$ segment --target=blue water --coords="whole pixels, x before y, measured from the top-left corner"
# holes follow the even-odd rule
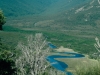
[[[66,68],[68,68],[68,65],[65,63],[57,60],[54,58],[79,58],[84,57],[84,55],[76,53],[68,52],[56,52],[54,53],[65,54],[71,54],[67,56],[55,55],[48,56],[47,55],[46,60],[50,62],[51,66],[52,66],[58,70],[63,71],[65,73],[67,74],[65,75],[74,75],[70,72],[68,72],[67,73]],[[48,44],[50,48],[55,49],[53,48],[58,48],[56,46],[50,43]]]

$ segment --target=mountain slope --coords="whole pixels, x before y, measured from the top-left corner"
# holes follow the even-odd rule
[[[83,4],[87,3],[88,2],[92,0],[59,0],[56,2],[51,4],[45,12],[45,14],[50,14],[48,15],[57,13],[61,12],[60,13],[75,7],[80,5]]]
[[[32,14],[30,15],[37,14],[38,14],[44,11],[45,11],[45,10],[51,3],[57,1],[55,0],[51,1],[53,0],[9,0],[11,1],[7,0],[0,0],[0,7],[4,12],[6,16],[14,16],[27,15]]]
[[[86,37],[90,37],[94,38],[94,36],[99,35],[100,35],[99,31],[100,33],[100,5],[98,1],[99,0],[93,0],[84,4],[79,5],[75,7],[65,11],[59,14],[60,15],[52,16],[50,14],[51,18],[48,18],[48,17],[44,19],[44,17],[41,19],[37,21],[34,20],[34,23],[33,23],[27,26],[30,26],[30,28],[24,26],[25,24],[23,25],[23,29],[28,30],[32,30],[36,29],[39,30],[43,30],[52,31],[61,32],[65,34],[68,34],[73,36]]]
[[[83,4],[91,0],[9,0],[11,1],[7,0],[0,0],[0,8],[4,11],[5,15],[9,16],[13,16],[28,15],[39,14],[44,12],[44,14],[49,14],[47,15],[54,14],[65,11],[69,9],[77,6],[81,4]]]
[[[57,20],[60,21],[61,24],[61,22],[66,24],[67,25],[97,25],[97,21],[100,20],[100,5],[99,0],[92,0],[91,2],[78,6],[69,10],[64,13],[63,14],[61,17],[62,18]]]
[[[77,30],[77,28],[78,28],[82,29],[80,27],[82,26],[84,30],[84,27],[89,26],[89,27],[98,25],[99,27],[100,21],[99,23],[100,19],[100,1],[98,0],[53,0],[55,1],[50,0],[46,1],[46,0],[39,1],[41,0],[32,0],[34,1],[30,3],[30,1],[23,0],[21,1],[17,0],[13,1],[13,0],[11,1],[14,2],[16,1],[19,5],[20,7],[20,3],[24,6],[26,6],[28,10],[26,10],[24,11],[28,11],[29,15],[30,10],[29,12],[28,9],[29,11],[28,7],[32,7],[33,6],[33,7],[37,9],[34,9],[35,10],[37,10],[34,14],[37,14],[37,11],[39,15],[40,14],[42,13],[43,15],[46,14],[45,18],[44,16],[34,16],[36,17],[32,16],[31,18],[29,17],[20,18],[19,16],[19,19],[17,20],[12,20],[10,23],[10,21],[5,24],[7,24],[12,26],[12,25],[17,27],[26,28],[26,27],[29,28],[33,28],[40,29],[38,28],[50,30],[52,29],[53,30],[57,29],[55,30],[67,30],[72,29]],[[14,13],[12,14],[16,14],[16,12],[18,12],[20,16],[22,13],[23,16],[23,10],[20,11],[22,11],[21,13],[17,11]],[[40,5],[42,9],[43,8],[44,9],[38,10],[39,8],[40,9]],[[51,16],[51,14],[57,15],[55,16]],[[32,13],[30,14],[33,14],[33,10],[32,10]],[[24,14],[27,15],[27,14],[28,13]],[[26,5],[28,4],[29,6]],[[49,7],[44,7],[47,6]],[[32,5],[33,3],[34,5]],[[30,6],[31,4],[32,6]],[[19,7],[18,9],[20,9]],[[44,4],[46,5],[43,5]]]

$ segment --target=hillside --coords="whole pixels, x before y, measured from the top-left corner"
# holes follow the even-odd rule
[[[99,36],[100,34],[99,35],[100,29],[100,5],[99,0],[92,0],[91,2],[87,3],[71,9],[67,11],[66,11],[60,15],[60,17],[55,20],[56,25],[59,25],[59,28],[57,29],[61,28],[61,31],[66,32],[68,34],[79,36],[83,36],[87,37],[88,36],[92,37]]]
[[[7,0],[0,0],[0,7],[4,12],[6,16],[15,16],[30,15],[38,15],[42,13],[44,13],[41,15],[45,14],[49,14],[47,15],[54,14],[65,11],[69,9],[78,6],[76,5],[80,5],[88,2],[89,1],[91,0],[27,0],[29,1],[25,0],[9,0],[11,1]]]
[[[46,10],[48,6],[52,3],[52,0],[9,0],[11,1],[7,0],[0,0],[0,7],[4,12],[6,16],[16,16],[27,15],[31,15],[38,14]],[[53,0],[54,3],[56,0]]]
[[[69,8],[71,9],[64,11],[60,11],[63,13],[59,13],[59,12],[56,14],[56,18],[55,15],[48,18],[50,19],[47,19],[47,18],[43,20],[43,19],[39,21],[36,21],[33,25],[34,28],[46,29],[49,30],[60,31],[70,35],[81,36],[85,36],[85,37],[89,36],[94,37],[92,36],[97,36],[99,34],[100,24],[100,7],[99,0],[92,0],[92,1],[82,4],[75,6],[77,7]]]
[[[13,32],[13,27],[18,28],[20,28],[23,32],[30,34],[28,33],[32,33],[32,34],[37,32],[41,32],[47,36],[48,36],[50,41],[53,42],[59,46],[62,45],[66,47],[69,47],[67,46],[71,45],[71,48],[78,51],[86,53],[88,52],[95,51],[95,49],[93,45],[94,43],[94,39],[97,35],[98,39],[100,36],[100,26],[99,8],[99,4],[98,0],[93,0],[89,2],[86,1],[88,0],[79,0],[81,1],[85,1],[85,3],[79,4],[77,5],[75,2],[75,7],[73,4],[75,0],[68,0],[73,2],[69,3],[74,6],[69,7],[71,8],[66,8],[68,3],[64,3],[67,1],[65,0],[63,0],[62,3],[60,1],[62,0],[55,1],[54,3],[53,0],[49,6],[44,9],[46,10],[41,13],[44,15],[42,15],[35,13],[38,15],[29,15],[14,17],[11,18],[7,17],[7,22],[4,26],[4,29],[7,33],[7,28],[9,33],[9,31]],[[59,5],[59,8],[55,7]],[[23,33],[18,30],[17,29],[18,32]],[[50,15],[49,11],[52,12]],[[61,3],[62,4],[60,6],[59,3]],[[92,14],[87,14],[90,13]],[[55,12],[54,10],[55,8]],[[59,12],[60,10],[60,14]],[[52,14],[53,12],[53,16]],[[8,28],[7,27],[8,25]],[[9,27],[10,26],[12,27]]]
[[[79,4],[78,6],[77,3],[73,2],[74,1],[76,0],[70,0],[68,1],[72,1],[71,3],[67,3],[66,0],[63,0],[61,4],[61,0],[56,1],[56,0],[54,1],[56,2],[52,2],[52,3],[49,7],[48,5],[48,9],[46,9],[44,13],[43,11],[42,14],[45,14],[45,16],[43,15],[29,16],[19,17],[15,19],[14,18],[10,19],[12,21],[7,20],[6,26],[7,25],[13,26],[15,27],[22,28],[22,29],[31,31],[36,30],[55,31],[63,32],[63,33],[75,36],[84,37],[92,37],[92,38],[96,36],[98,36],[100,29],[99,31],[100,25],[99,27],[100,23],[100,11],[99,9],[100,5],[98,1],[99,0],[91,0],[93,1],[86,0],[80,0],[78,4]],[[56,11],[51,11],[49,10],[53,9],[52,10],[56,9],[54,10]],[[57,5],[59,5],[59,6],[57,9]],[[66,8],[68,6],[71,8]],[[73,5],[73,6],[69,6],[69,5]],[[60,13],[58,12],[57,11],[60,11]],[[52,12],[51,15],[50,13],[51,12]],[[83,1],[83,3],[81,2]],[[72,4],[74,3],[74,5]],[[60,7],[62,8],[59,8]],[[49,12],[46,11],[49,11]],[[52,14],[53,13],[53,16]]]
[[[66,24],[73,25],[73,24],[76,25],[94,25],[94,26],[98,24],[97,22],[100,18],[100,3],[98,1],[100,0],[92,0],[92,1],[83,5],[81,5],[75,8],[70,9],[70,10],[64,13],[62,17],[64,19],[60,19],[64,21],[61,21],[65,23],[65,19],[67,21]]]
[[[82,5],[91,1],[92,0],[59,0],[56,2],[51,4],[46,10],[45,12],[44,10],[44,14],[50,15],[53,14],[61,13],[68,10],[78,6],[81,5]]]

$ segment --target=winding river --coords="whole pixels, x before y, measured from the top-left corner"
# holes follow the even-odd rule
[[[58,70],[62,71],[63,72],[67,75],[74,75],[70,72],[68,72],[67,73],[66,68],[68,68],[68,65],[65,63],[61,61],[56,60],[55,58],[79,58],[84,57],[84,55],[76,53],[68,52],[54,52],[56,53],[63,54],[67,54],[67,56],[55,55],[48,56],[47,55],[46,60],[50,62],[51,66],[52,66]],[[50,48],[55,49],[53,48],[58,48],[56,46],[50,43],[48,44]]]

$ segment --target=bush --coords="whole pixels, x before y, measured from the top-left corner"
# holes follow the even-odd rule
[[[16,75],[16,68],[14,68],[15,64],[14,61],[5,59],[0,59],[0,75]]]
[[[5,22],[5,18],[2,11],[0,9],[0,30],[2,30],[2,25],[4,25],[6,21]]]

